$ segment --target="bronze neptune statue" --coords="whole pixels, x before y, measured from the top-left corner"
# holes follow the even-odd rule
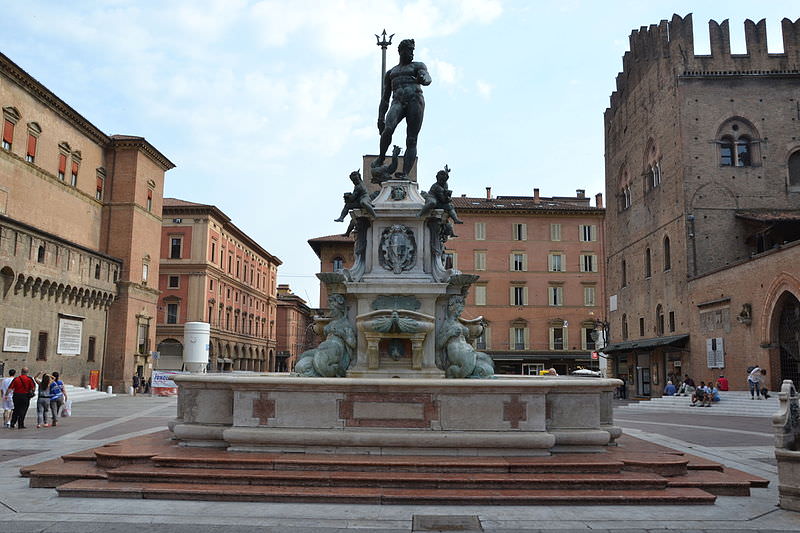
[[[406,178],[412,169],[416,159],[417,149],[417,139],[423,120],[425,104],[421,86],[429,86],[432,80],[424,63],[413,61],[415,44],[413,39],[407,39],[400,42],[398,49],[400,59],[399,64],[387,71],[384,78],[382,96],[379,108],[378,129],[380,136],[380,152],[378,158],[371,164],[374,168],[381,167],[384,163],[386,153],[391,143],[393,134],[400,121],[405,118],[407,134],[402,172],[397,174],[397,178]],[[392,98],[390,107],[390,94]]]

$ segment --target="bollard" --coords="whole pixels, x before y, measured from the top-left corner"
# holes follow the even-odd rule
[[[134,389],[132,385],[131,387],[130,385],[128,394],[132,396],[134,396]]]
[[[107,388],[107,394],[111,395],[112,393],[112,386],[109,385]]]

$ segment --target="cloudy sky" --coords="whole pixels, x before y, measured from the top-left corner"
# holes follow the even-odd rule
[[[394,44],[405,38],[417,39],[416,59],[427,64],[434,83],[425,89],[426,115],[419,143],[419,177],[425,190],[445,162],[453,169],[450,182],[455,194],[482,196],[490,185],[495,195],[530,195],[537,186],[545,196],[603,192],[603,117],[631,30],[670,18],[673,13],[694,15],[696,53],[708,53],[708,19],[730,19],[734,53],[744,51],[743,20],[767,18],[769,51],[782,52],[780,19],[800,17],[800,2],[623,1],[381,0],[106,0],[100,1],[4,0],[0,50],[108,134],[143,135],[178,166],[167,174],[165,195],[218,206],[261,245],[283,261],[278,280],[317,306],[319,264],[306,239],[344,231],[345,225],[332,222],[341,209],[341,193],[350,188],[349,172],[360,167],[362,154],[377,153],[377,110],[380,85],[380,50],[373,35],[384,29],[395,34]],[[397,62],[395,46],[388,53],[389,67]],[[395,142],[404,146],[402,126],[395,134]]]

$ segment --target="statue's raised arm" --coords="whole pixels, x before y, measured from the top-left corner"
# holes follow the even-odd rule
[[[405,119],[407,134],[402,172],[397,173],[397,177],[404,178],[409,174],[416,160],[417,147],[417,139],[423,121],[425,104],[421,86],[429,86],[432,80],[424,63],[413,61],[415,43],[413,39],[407,39],[400,42],[398,48],[400,63],[386,72],[383,83],[383,90],[379,107],[378,128],[380,135],[380,150],[378,158],[373,162],[373,169],[382,166],[395,129],[401,120]]]

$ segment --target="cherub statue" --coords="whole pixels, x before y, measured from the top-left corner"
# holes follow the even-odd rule
[[[431,187],[428,193],[423,193],[425,200],[425,204],[419,212],[417,216],[422,216],[434,209],[442,209],[446,211],[455,224],[463,224],[463,221],[458,218],[452,203],[452,191],[447,188],[450,170],[446,164],[444,170],[440,170],[437,174],[436,181]]]
[[[353,193],[344,193],[343,197],[345,204],[341,212],[340,217],[333,221],[342,222],[345,218],[351,209],[363,209],[370,213],[374,218],[376,215],[365,186],[361,177],[360,171],[357,170],[350,173],[350,178],[354,185]]]

